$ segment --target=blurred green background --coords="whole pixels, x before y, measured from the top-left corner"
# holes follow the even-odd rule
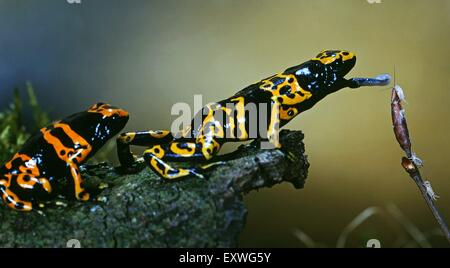
[[[58,118],[85,108],[98,101],[107,101],[130,110],[132,117],[126,130],[167,129],[174,118],[170,113],[171,106],[178,101],[193,104],[193,94],[202,94],[205,103],[225,98],[251,83],[309,59],[324,49],[347,49],[356,53],[359,62],[349,76],[371,76],[396,70],[396,81],[404,88],[407,99],[407,116],[415,150],[425,162],[423,173],[431,182],[440,199],[438,203],[446,219],[450,220],[450,185],[448,168],[450,101],[450,0],[383,0],[379,4],[364,0],[185,0],[152,1],[144,0],[82,0],[82,4],[70,4],[65,0],[0,0],[0,109],[4,109],[11,100],[14,86],[25,87],[25,81],[31,81],[36,89],[36,95],[51,118]],[[344,227],[365,208],[393,203],[422,231],[432,230],[436,225],[413,183],[399,165],[402,153],[392,134],[389,105],[390,89],[384,88],[346,89],[325,99],[314,108],[295,119],[286,127],[304,130],[307,154],[311,163],[310,173],[304,190],[296,190],[288,184],[253,193],[246,197],[249,213],[246,229],[241,238],[241,247],[305,247],[295,234],[295,229],[301,230],[315,241],[334,247]],[[348,246],[364,246],[367,238],[378,238],[384,246],[394,246],[399,233],[395,224],[385,217],[376,216],[350,235]],[[437,238],[433,246],[447,246],[443,238]]]

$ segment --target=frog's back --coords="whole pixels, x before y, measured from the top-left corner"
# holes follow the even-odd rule
[[[270,97],[272,96],[270,93],[260,90],[261,82],[257,82],[241,90],[236,93],[231,97],[221,102],[227,102],[232,99],[235,99],[239,97],[243,97],[245,101],[245,103],[270,103]]]

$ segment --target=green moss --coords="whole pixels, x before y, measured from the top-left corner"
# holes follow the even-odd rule
[[[38,131],[41,128],[49,124],[50,120],[48,114],[42,110],[39,104],[33,87],[31,83],[27,83],[27,89],[28,99],[29,105],[31,109],[33,118],[34,119],[34,123],[31,129],[32,132]]]
[[[13,99],[8,108],[0,112],[0,163],[3,163],[12,157],[12,156],[29,137],[31,133],[46,125],[50,122],[48,114],[41,109],[32,86],[29,82],[27,85],[27,103],[31,109],[33,120],[29,126],[25,126],[24,121],[24,103],[21,96],[19,88],[14,89]]]

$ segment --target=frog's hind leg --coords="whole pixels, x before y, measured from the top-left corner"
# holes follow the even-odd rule
[[[7,187],[3,185],[0,184],[0,191],[2,198],[3,201],[9,208],[14,209],[20,211],[27,212],[32,210],[33,206],[31,202],[22,200]]]
[[[130,145],[143,146],[151,146],[157,144],[164,143],[168,143],[174,139],[174,138],[170,131],[166,130],[159,130],[155,131],[149,130],[151,131],[130,132],[124,133],[120,135],[117,139],[117,148],[118,156],[121,166],[128,167],[132,166],[135,161],[135,157],[132,153],[130,149]]]
[[[169,165],[165,161],[183,162],[190,161],[204,161],[209,160],[216,155],[222,145],[213,138],[202,137],[195,142],[178,142],[174,141],[170,143],[157,145],[154,146],[144,152],[144,158],[147,164],[157,173],[163,178],[168,180],[179,179],[189,175],[193,175],[202,178],[204,177],[198,171],[207,169],[217,164],[216,163],[205,165],[199,168],[176,168]]]

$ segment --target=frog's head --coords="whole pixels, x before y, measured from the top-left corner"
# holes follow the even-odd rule
[[[323,97],[328,94],[336,91],[348,85],[344,76],[348,74],[355,65],[356,61],[356,56],[351,52],[343,50],[326,50],[321,52],[314,58],[302,64],[288,69],[286,72],[295,74],[300,85],[304,89],[315,93],[314,95]]]
[[[117,134],[123,129],[129,119],[129,115],[127,111],[116,107],[106,103],[96,103],[86,112],[91,113],[97,117],[98,127],[99,131],[95,134],[107,136],[108,139]]]
[[[323,66],[337,75],[343,77],[354,67],[356,62],[356,58],[355,54],[349,51],[343,50],[325,50],[321,52],[311,61],[319,61]]]
[[[74,130],[87,140],[95,149],[98,149],[102,146],[110,139],[121,131],[125,126],[129,119],[129,115],[127,111],[105,103],[96,103],[87,110],[87,111],[76,114],[66,119]]]

